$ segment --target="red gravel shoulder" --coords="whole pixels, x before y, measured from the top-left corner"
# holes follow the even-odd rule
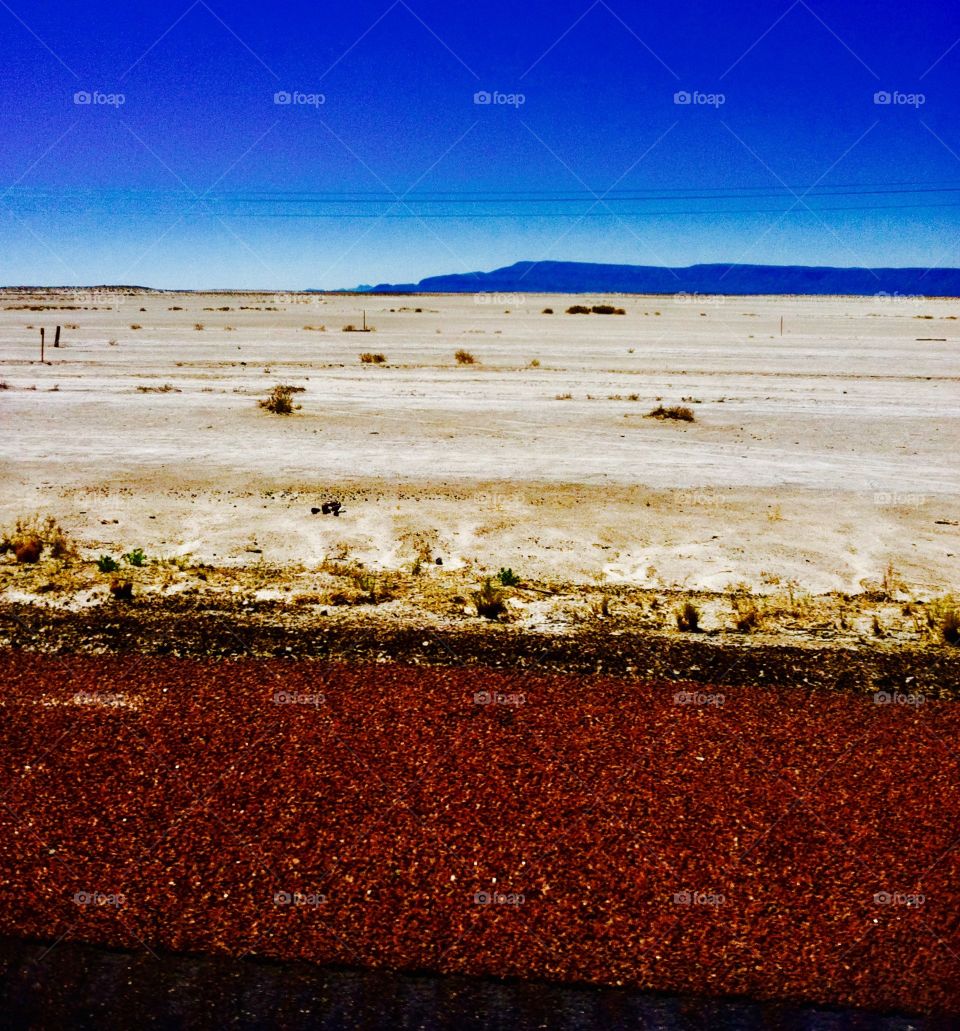
[[[313,962],[635,986],[669,991],[804,1000],[919,1012],[960,1013],[960,712],[954,703],[894,692],[882,697],[790,688],[643,682],[624,679],[468,669],[249,659],[217,662],[140,656],[48,656],[0,652],[0,933],[136,947],[305,959]]]

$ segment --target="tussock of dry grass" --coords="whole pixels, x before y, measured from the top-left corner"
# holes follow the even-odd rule
[[[31,563],[39,561],[45,549],[51,558],[61,561],[68,561],[78,556],[78,551],[75,543],[54,517],[31,516],[18,518],[13,528],[4,532],[0,538],[0,555],[12,551],[18,563]]]
[[[700,612],[696,605],[688,600],[676,613],[676,622],[678,630],[682,632],[696,632],[699,628]]]
[[[929,629],[944,643],[960,647],[960,608],[952,595],[948,595],[942,598],[936,599],[927,607],[926,618]]]
[[[507,612],[504,592],[494,585],[492,578],[487,577],[478,591],[474,592],[473,598],[478,616],[493,620],[498,619]]]
[[[693,412],[689,407],[681,406],[676,406],[666,407],[661,405],[647,413],[647,418],[654,418],[662,420],[666,419],[689,422],[695,422],[695,417]]]
[[[291,414],[302,406],[293,404],[293,395],[305,391],[304,387],[283,384],[279,384],[273,387],[269,396],[258,402],[259,406],[274,414],[284,415]]]

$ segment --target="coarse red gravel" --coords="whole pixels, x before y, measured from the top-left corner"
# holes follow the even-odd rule
[[[0,662],[0,934],[113,945],[307,959],[316,962],[638,986],[666,991],[804,1000],[919,1012],[960,1013],[960,709],[950,702],[763,687],[722,687],[722,700],[700,684],[685,685],[463,669],[269,660],[202,661],[138,656],[46,656],[5,651]]]

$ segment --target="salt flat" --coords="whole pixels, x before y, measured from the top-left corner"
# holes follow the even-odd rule
[[[297,560],[308,564],[339,553],[385,568],[408,562],[423,539],[453,567],[514,565],[533,575],[716,589],[741,581],[757,589],[788,580],[814,591],[858,591],[879,580],[890,563],[913,589],[942,592],[960,584],[960,351],[960,301],[899,298],[424,296],[414,297],[5,291],[0,297],[0,411],[2,418],[0,522],[34,511],[53,513],[93,552],[141,546],[153,555],[187,554],[216,563]],[[294,416],[270,416],[255,403],[277,382],[304,387]],[[695,423],[644,418],[658,403],[690,405]],[[569,304],[622,305],[626,315],[567,315]],[[345,501],[341,518],[311,516],[310,509],[331,496]],[[346,324],[361,325],[364,312],[375,333],[343,333]],[[47,364],[39,364],[39,326],[47,327]],[[383,365],[361,364],[363,350],[385,354]],[[454,352],[469,349],[477,363],[458,366]],[[51,348],[55,324],[63,325],[61,348]],[[169,384],[170,393],[141,392]]]

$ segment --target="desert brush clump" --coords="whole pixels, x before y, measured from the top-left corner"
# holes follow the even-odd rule
[[[502,586],[515,586],[519,585],[521,581],[519,576],[515,574],[511,568],[501,568],[497,574],[497,578]]]
[[[387,360],[385,354],[381,353],[363,352],[359,357],[362,364],[384,364]]]
[[[663,405],[658,405],[655,409],[651,410],[645,417],[650,418],[654,418],[662,420],[666,419],[689,422],[695,422],[695,417],[693,412],[689,407],[681,406],[664,407]]]
[[[699,626],[700,612],[696,605],[688,600],[676,613],[676,622],[678,629],[682,632],[698,632]]]
[[[75,542],[62,528],[54,517],[33,516],[18,518],[13,528],[4,532],[0,538],[0,555],[12,551],[17,563],[34,563],[39,561],[45,549],[51,558],[65,562],[77,557],[78,553]]]
[[[613,315],[626,315],[625,309],[606,304],[602,304],[589,306],[578,304],[569,307],[566,311],[567,314],[588,314]]]
[[[940,633],[941,637],[944,642],[955,646],[960,645],[960,611],[956,608],[951,608],[943,613],[940,624]]]
[[[106,554],[101,554],[96,561],[98,571],[102,573],[114,573],[118,571],[120,567],[118,562],[111,556]]]
[[[141,547],[136,547],[122,557],[130,565],[136,567],[141,567],[145,565],[147,561],[147,556]]]
[[[748,633],[758,628],[762,619],[761,611],[751,597],[734,599],[734,621],[736,629],[742,633]]]
[[[393,600],[396,596],[396,577],[388,573],[376,574],[364,568],[361,563],[337,558],[325,558],[317,568],[331,577],[347,581],[349,586],[346,590],[336,588],[327,593],[329,603],[335,606],[346,605],[377,605]]]
[[[458,349],[455,353],[455,359],[459,365],[469,365],[476,364],[477,360],[472,353],[464,349]]]
[[[884,569],[880,584],[881,590],[887,599],[892,599],[894,595],[906,588],[906,584],[899,572],[891,559]]]
[[[960,609],[954,596],[948,595],[931,602],[926,609],[926,617],[929,629],[944,643],[960,647]]]
[[[303,392],[306,388],[287,384],[278,384],[273,387],[269,395],[258,402],[260,407],[274,414],[289,415],[302,407],[293,403],[293,394]]]
[[[491,577],[487,577],[477,591],[473,593],[473,599],[478,616],[497,621],[507,611],[504,592],[495,586]]]

